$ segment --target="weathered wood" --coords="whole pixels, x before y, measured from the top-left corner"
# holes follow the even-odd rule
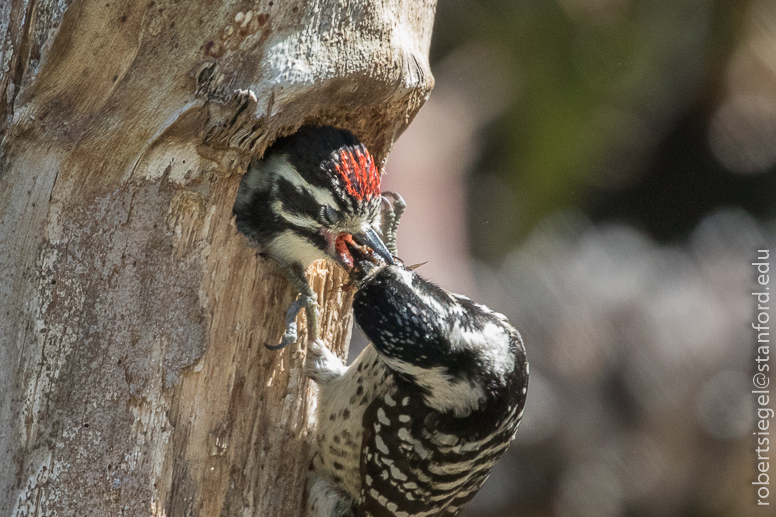
[[[260,155],[269,143],[304,123],[331,124],[350,129],[365,142],[382,165],[393,142],[422,105],[433,84],[427,59],[435,2],[391,0],[212,2],[105,0],[13,0],[0,6],[0,267],[0,465],[0,515],[158,516],[213,515],[300,516],[314,403],[309,383],[301,374],[305,340],[281,353],[264,350],[263,343],[278,341],[284,326],[284,313],[294,294],[273,264],[258,258],[235,228],[230,214],[240,176],[251,157]],[[321,332],[339,353],[345,355],[351,327],[350,294],[341,290],[342,272],[318,262],[309,271],[322,304]]]

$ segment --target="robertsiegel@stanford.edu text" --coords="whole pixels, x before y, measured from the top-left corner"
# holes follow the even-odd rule
[[[769,277],[769,250],[757,250],[757,261],[752,263],[757,272],[758,292],[752,293],[756,300],[756,315],[752,326],[756,333],[756,345],[755,366],[756,372],[753,377],[753,383],[757,414],[756,429],[753,433],[756,438],[756,468],[757,480],[752,482],[756,489],[758,506],[769,506],[770,484],[769,462],[770,426],[771,421],[774,416],[774,410],[769,407],[770,403],[769,385],[770,381],[769,368],[769,302],[770,298]]]

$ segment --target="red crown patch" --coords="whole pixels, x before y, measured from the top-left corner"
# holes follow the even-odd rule
[[[336,168],[337,172],[344,181],[346,190],[350,195],[359,201],[370,200],[376,196],[380,197],[380,175],[369,152],[364,147],[355,147],[357,148],[341,149]]]

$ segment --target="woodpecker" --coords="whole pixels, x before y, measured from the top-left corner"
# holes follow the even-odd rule
[[[309,343],[305,369],[318,386],[317,413],[318,422],[314,442],[313,468],[307,509],[309,517],[421,517],[457,515],[483,485],[492,468],[513,439],[522,416],[526,398],[529,369],[521,336],[504,316],[463,296],[449,293],[401,265],[377,264],[357,257],[355,272],[361,277],[352,305],[356,321],[371,342],[348,368],[319,341]]]
[[[317,339],[317,297],[305,277],[305,270],[314,260],[327,258],[349,269],[353,264],[347,244],[356,244],[366,246],[388,263],[394,263],[391,254],[376,232],[380,223],[382,201],[380,175],[368,150],[351,132],[343,129],[306,126],[293,135],[278,140],[267,150],[262,158],[253,161],[241,181],[233,209],[238,229],[260,248],[261,254],[277,261],[289,282],[300,294],[287,311],[285,333],[279,345],[266,346],[271,349],[279,349],[297,340],[296,318],[302,307],[306,309],[309,332],[313,339]]]

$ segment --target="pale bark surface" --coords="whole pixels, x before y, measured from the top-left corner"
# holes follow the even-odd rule
[[[305,341],[279,353],[262,347],[281,338],[285,310],[294,296],[274,264],[261,260],[237,232],[230,214],[239,180],[250,158],[260,154],[271,141],[305,123],[330,124],[354,130],[382,164],[393,142],[423,104],[433,84],[427,63],[435,1],[386,0],[221,2],[156,0],[9,0],[0,5],[0,301],[0,515],[157,516],[301,516],[313,404],[310,383],[301,375]],[[310,271],[322,304],[321,335],[343,356],[350,336],[350,293],[341,290],[342,272],[318,263]]]

